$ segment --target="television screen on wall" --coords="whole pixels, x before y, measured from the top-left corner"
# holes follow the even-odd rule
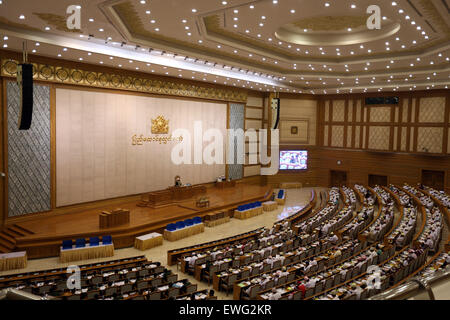
[[[304,150],[289,150],[287,151],[280,151],[280,170],[307,170],[308,151]]]

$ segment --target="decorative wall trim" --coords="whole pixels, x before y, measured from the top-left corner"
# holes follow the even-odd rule
[[[166,95],[235,102],[247,102],[247,92],[243,90],[237,90],[204,86],[182,82],[176,82],[169,78],[165,80],[134,76],[123,74],[92,71],[81,68],[71,68],[54,64],[33,63],[33,78],[36,80],[55,83],[61,83],[74,85],[114,89],[156,94],[161,95]],[[1,76],[10,77],[16,77],[18,61],[13,59],[1,58],[0,72]]]

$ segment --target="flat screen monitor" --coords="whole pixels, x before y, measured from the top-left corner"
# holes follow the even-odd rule
[[[287,151],[280,151],[280,170],[307,170],[308,151],[304,150],[289,150]]]

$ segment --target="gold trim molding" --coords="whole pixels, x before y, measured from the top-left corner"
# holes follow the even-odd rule
[[[148,93],[163,95],[167,95],[234,102],[247,102],[247,91],[217,88],[210,87],[167,80],[167,81],[142,77],[134,77],[125,75],[110,73],[97,72],[75,68],[37,63],[33,63],[33,77],[35,80],[74,85],[123,90]],[[1,58],[0,72],[1,76],[10,77],[16,77],[18,61],[13,59]]]

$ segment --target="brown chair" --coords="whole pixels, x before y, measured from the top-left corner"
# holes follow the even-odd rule
[[[157,291],[155,291],[149,294],[149,300],[161,300],[161,292]]]
[[[173,287],[169,289],[168,292],[168,297],[175,297],[179,295],[180,295],[180,290],[179,288],[175,288]]]
[[[227,297],[229,292],[229,291],[233,289],[234,283],[235,282],[237,281],[237,275],[235,274],[231,274],[230,276],[229,274],[227,281],[224,283],[222,283],[221,288],[225,290],[226,292]]]

